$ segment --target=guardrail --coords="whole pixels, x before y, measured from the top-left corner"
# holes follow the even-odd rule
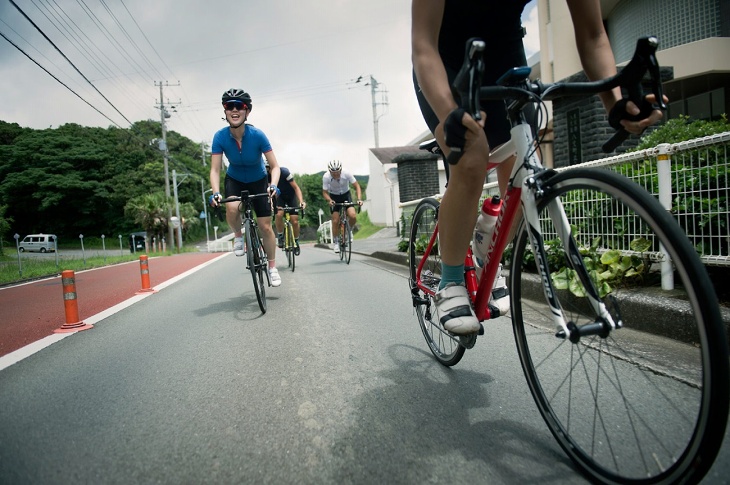
[[[663,144],[653,148],[624,154],[559,169],[559,171],[590,167],[609,169],[623,174],[656,196],[665,208],[673,214],[700,255],[703,262],[709,266],[730,266],[730,131],[719,134],[674,144]],[[409,227],[412,212],[420,199],[399,204],[404,214],[404,219]],[[483,185],[483,198],[499,193],[497,182]],[[609,220],[603,227],[612,227]],[[570,202],[563,201],[566,208]],[[435,194],[437,199],[443,194]]]
[[[331,244],[333,240],[332,231],[332,223],[330,219],[320,225],[317,230],[318,238],[319,242],[326,244]]]

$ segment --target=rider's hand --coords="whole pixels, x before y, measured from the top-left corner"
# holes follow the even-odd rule
[[[334,206],[335,205],[335,201],[330,199],[328,202],[330,206]]]
[[[622,127],[627,131],[633,134],[640,134],[648,127],[660,121],[663,117],[663,112],[658,109],[652,109],[656,101],[656,97],[652,94],[645,96],[645,101],[640,109],[634,102],[624,99],[618,101],[611,109],[609,115],[609,123],[616,129]],[[664,102],[668,103],[668,98],[664,96]]]
[[[306,202],[304,202],[302,201],[300,205],[301,209],[304,210],[306,209]]]
[[[361,206],[363,205],[363,201],[359,199],[358,198],[357,203],[360,207]]]
[[[269,195],[270,197],[279,196],[280,194],[280,190],[277,186],[272,184],[273,185],[270,185],[268,189]]]
[[[471,158],[483,161],[488,159],[489,148],[483,128],[486,117],[486,113],[482,112],[482,119],[478,122],[471,117],[465,110],[461,110],[461,123],[465,130],[460,141],[458,135],[453,128],[454,118],[458,113],[458,109],[453,111],[446,120],[437,126],[434,134],[440,146],[444,148],[444,155],[448,157],[451,150],[446,140],[445,125],[450,124],[449,143],[456,144],[462,141],[463,147],[461,154],[469,153]]]
[[[209,204],[213,207],[218,207],[220,202],[221,199],[222,201],[222,198],[219,192],[217,192],[209,196]]]

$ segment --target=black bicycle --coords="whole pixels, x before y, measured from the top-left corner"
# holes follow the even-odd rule
[[[244,236],[244,248],[246,256],[247,268],[251,273],[258,303],[262,313],[266,313],[267,308],[265,290],[267,286],[271,286],[270,276],[268,270],[268,260],[256,220],[253,214],[253,200],[258,197],[269,197],[268,193],[251,194],[247,191],[242,191],[240,196],[229,196],[219,202],[224,203],[239,202],[239,210],[242,214],[242,229]],[[222,221],[222,216],[218,206],[215,210]],[[266,278],[266,285],[263,284]]]
[[[346,212],[349,207],[356,207],[359,213],[360,206],[358,203],[350,202],[337,202],[333,206],[342,208],[340,215],[340,227],[337,233],[339,237],[339,241],[338,241],[340,252],[339,250],[340,261],[344,260],[348,264],[350,264],[352,247],[352,228],[347,217]]]

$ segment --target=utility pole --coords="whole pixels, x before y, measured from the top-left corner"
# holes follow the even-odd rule
[[[206,157],[205,146],[204,142],[201,142],[202,163],[202,164],[205,168],[206,164]]]
[[[375,148],[379,147],[378,119],[387,113],[388,100],[387,95],[387,89],[380,89],[381,85],[372,75],[368,75],[369,81],[364,83],[363,86],[371,86],[372,108],[373,114],[374,136]],[[378,114],[378,105],[384,106],[385,108],[382,113]],[[360,83],[365,78],[361,75],[355,82],[355,84]],[[380,101],[378,101],[378,94],[380,94]]]
[[[155,82],[155,86],[159,86],[160,92],[160,99],[157,108],[160,109],[161,117],[162,141],[159,146],[159,149],[163,152],[164,166],[165,190],[166,199],[169,201],[171,196],[170,190],[169,167],[169,154],[166,141],[167,131],[165,119],[171,116],[165,107],[163,93],[163,84],[160,80],[159,84]],[[168,206],[168,215],[167,219],[168,231],[168,242],[170,245],[174,245],[174,235],[172,223],[172,208]],[[178,86],[181,84],[171,85],[166,82],[164,86]]]

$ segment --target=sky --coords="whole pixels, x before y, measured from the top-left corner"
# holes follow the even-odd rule
[[[55,128],[66,123],[103,127],[116,126],[124,128],[139,120],[160,120],[160,83],[167,112],[166,127],[210,148],[214,132],[226,126],[220,100],[222,92],[234,86],[252,94],[253,109],[248,121],[266,133],[280,164],[299,174],[325,171],[328,160],[339,159],[346,170],[362,176],[368,174],[368,149],[376,146],[374,122],[377,118],[378,147],[404,146],[425,132],[426,127],[416,101],[411,78],[410,43],[410,0],[215,0],[183,2],[172,0],[14,0],[25,16],[8,0],[1,0],[0,5],[0,32],[17,46],[0,36],[0,120],[36,129]],[[528,34],[524,41],[528,57],[539,50],[536,0],[531,1],[522,14]]]

